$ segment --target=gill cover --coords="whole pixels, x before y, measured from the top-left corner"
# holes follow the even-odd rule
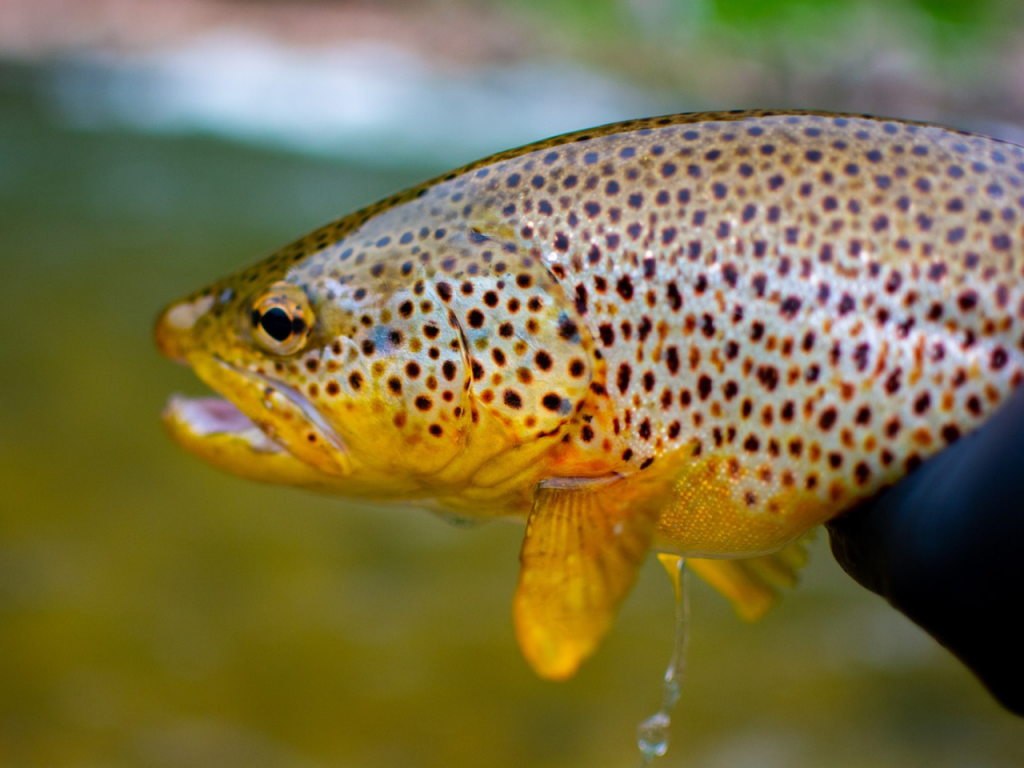
[[[470,417],[468,386],[469,372],[457,324],[434,290],[434,286],[390,260],[348,265],[333,252],[309,258],[293,270],[291,279],[302,281],[316,311],[316,326],[310,343],[299,357],[277,374],[302,393],[312,410],[340,436],[356,471],[368,483],[382,486],[373,495],[386,496],[401,479],[427,478],[452,461],[463,449]],[[324,269],[333,259],[343,268]]]
[[[517,442],[554,434],[575,414],[585,398],[593,376],[592,338],[578,317],[578,312],[540,257],[529,255],[513,258],[494,266],[481,259],[468,262],[476,265],[471,274],[468,263],[436,275],[436,293],[446,301],[457,319],[471,372],[474,400],[509,431]]]

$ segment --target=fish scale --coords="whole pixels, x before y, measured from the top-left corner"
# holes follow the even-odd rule
[[[1022,168],[1019,148],[928,126],[811,114],[657,125],[559,150],[541,150],[501,163],[494,169],[505,178],[523,175],[512,213],[535,257],[546,260],[596,338],[607,367],[606,402],[593,407],[594,414],[614,415],[596,430],[593,421],[580,424],[573,437],[585,446],[598,442],[622,464],[644,470],[666,454],[687,449],[695,457],[721,455],[714,474],[724,476],[734,499],[756,513],[778,514],[799,490],[820,499],[823,514],[875,491],[982,421],[1021,379],[1020,195]]]
[[[1022,378],[1024,150],[1014,145],[924,124],[823,113],[735,112],[637,120],[555,138],[482,160],[332,223],[259,263],[174,304],[158,320],[157,343],[233,402],[271,441],[196,424],[197,409],[172,405],[165,416],[173,436],[200,456],[239,474],[353,496],[411,503],[461,515],[528,517],[515,610],[517,632],[528,659],[545,677],[566,677],[597,644],[649,547],[699,558],[765,558],[899,477],[988,418]],[[763,578],[709,561],[696,569],[742,605],[739,583]]]

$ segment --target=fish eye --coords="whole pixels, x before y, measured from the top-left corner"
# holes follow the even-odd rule
[[[282,282],[274,284],[253,302],[249,320],[254,340],[265,350],[276,355],[290,355],[301,350],[309,339],[312,323],[312,311],[305,293],[300,287],[287,283]]]

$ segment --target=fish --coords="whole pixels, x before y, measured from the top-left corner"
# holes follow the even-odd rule
[[[1024,377],[1024,148],[927,123],[823,112],[733,111],[638,119],[558,136],[482,159],[331,222],[253,265],[168,305],[155,324],[156,345],[166,357],[187,364],[220,398],[171,398],[163,417],[172,439],[204,460],[238,476],[366,500],[419,507],[458,519],[512,519],[526,522],[512,612],[519,647],[536,674],[554,681],[572,676],[606,636],[649,551],[679,555],[750,620],[763,614],[806,561],[802,543],[819,526],[889,486],[990,417]]]

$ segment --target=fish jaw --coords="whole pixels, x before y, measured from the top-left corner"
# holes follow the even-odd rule
[[[200,379],[225,398],[272,442],[282,447],[296,460],[323,474],[336,477],[345,477],[352,474],[352,463],[342,439],[298,391],[282,383],[232,365],[214,355],[194,354],[189,356],[188,363]],[[189,422],[194,426],[202,427],[203,423]]]
[[[266,362],[237,353],[231,361],[224,358],[243,349],[223,317],[239,311],[239,307],[222,308],[218,319],[218,305],[229,293],[221,283],[170,305],[158,317],[153,333],[158,351],[191,370],[221,398],[197,398],[171,397],[161,418],[171,437],[186,450],[224,471],[261,482],[295,486],[342,496],[372,500],[410,501],[425,497],[425,489],[419,479],[365,464],[357,451],[352,451],[337,426],[296,388],[263,373]]]
[[[172,437],[185,448],[225,470],[263,481],[315,487],[329,485],[331,478],[344,478],[352,473],[351,461],[342,439],[300,392],[287,385],[225,360],[203,341],[218,329],[217,307],[222,299],[234,296],[219,285],[169,305],[158,318],[153,332],[157,348],[164,356],[192,368],[199,378],[225,399],[190,399],[172,396],[162,418]]]
[[[164,425],[173,440],[186,450],[221,470],[246,478],[263,482],[326,490],[332,485],[332,478],[298,459],[281,445],[270,438],[235,406],[220,398],[187,398],[175,395],[171,397],[162,415]]]

